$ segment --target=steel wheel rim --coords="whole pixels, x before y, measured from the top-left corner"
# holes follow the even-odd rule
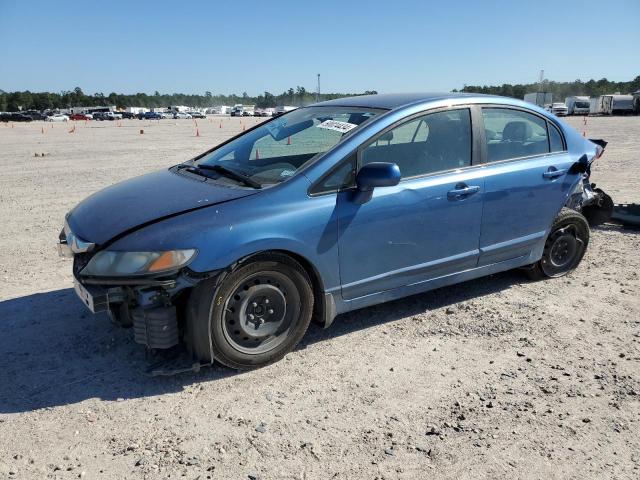
[[[226,300],[223,315],[222,328],[225,338],[234,349],[244,354],[261,354],[273,350],[283,343],[298,320],[300,311],[300,298],[298,290],[293,281],[284,274],[274,271],[256,273],[247,277],[240,282]]]
[[[584,251],[585,242],[580,236],[578,228],[572,224],[555,231],[551,234],[545,246],[545,252],[541,261],[541,265],[542,269],[547,276],[552,277],[559,276],[569,271],[574,267]]]

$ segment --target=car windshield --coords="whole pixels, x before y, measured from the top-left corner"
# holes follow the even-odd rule
[[[196,166],[206,166],[211,167],[219,165],[242,175],[262,185],[279,183],[294,175],[298,169],[318,155],[327,151],[336,145],[342,138],[379,114],[381,110],[353,107],[324,107],[318,106],[298,109],[271,120],[202,157],[196,162]]]

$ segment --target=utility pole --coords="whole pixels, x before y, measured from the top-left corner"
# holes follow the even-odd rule
[[[538,83],[538,92],[542,92],[543,91],[544,79],[544,70],[540,70],[539,78]]]
[[[320,90],[320,75],[318,72],[317,77],[317,86],[315,102],[319,102]]]

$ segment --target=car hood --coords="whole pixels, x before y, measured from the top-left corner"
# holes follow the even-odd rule
[[[101,245],[118,236],[154,222],[189,211],[214,205],[257,193],[256,191],[228,187],[208,181],[202,181],[167,170],[163,170],[134,178],[106,188],[92,195],[81,202],[68,214],[67,221],[70,229],[81,239]]]

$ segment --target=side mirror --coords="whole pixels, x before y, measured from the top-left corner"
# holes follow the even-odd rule
[[[383,187],[394,186],[398,184],[401,178],[401,173],[397,164],[385,162],[373,162],[363,166],[358,172],[356,176],[356,183],[357,187],[356,194],[353,201],[360,204],[365,203],[371,199],[372,195],[373,189],[377,187]]]

